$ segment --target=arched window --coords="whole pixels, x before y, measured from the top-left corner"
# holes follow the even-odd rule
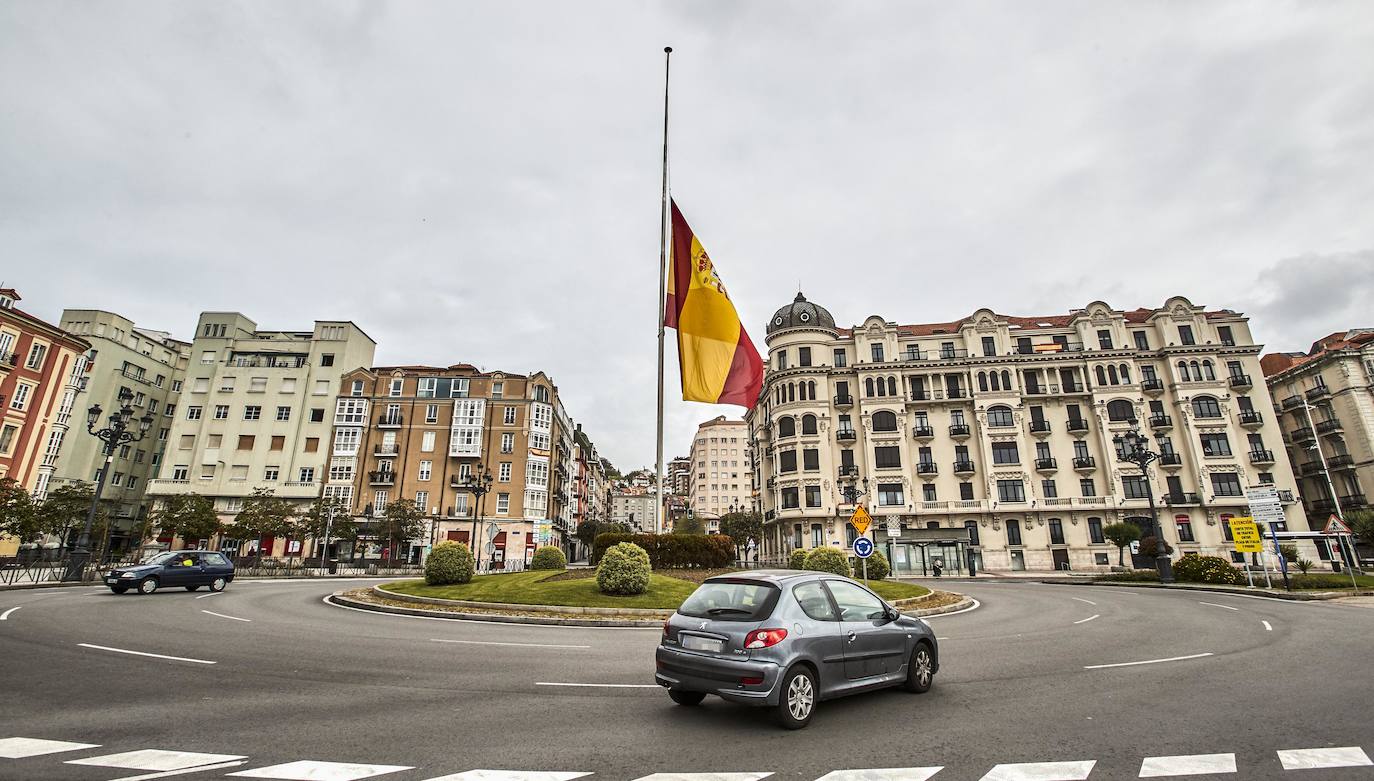
[[[1180,381],[1189,381],[1189,376],[1188,367],[1186,361],[1180,360],[1177,365],[1177,368]]]
[[[1204,360],[1202,364],[1204,380],[1215,380],[1216,378],[1213,365],[1210,360]]]
[[[992,391],[997,391],[1001,390],[999,375],[995,371],[990,373],[989,379],[989,383]]]
[[[877,394],[880,398],[886,396],[886,385],[883,378],[877,378],[876,384]]]
[[[1202,381],[1202,375],[1198,361],[1194,360],[1189,363],[1191,378],[1194,381]]]
[[[1119,368],[1121,379],[1124,384],[1131,384],[1131,376],[1129,368],[1127,364],[1121,364]]]
[[[1012,411],[1008,406],[1001,405],[990,407],[987,412],[988,424],[991,427],[1009,427],[1014,426]]]
[[[893,412],[887,411],[879,411],[872,414],[872,427],[875,432],[892,432],[897,430],[897,423],[896,416]]]
[[[796,400],[795,387],[795,383],[789,383],[787,387],[788,389],[788,401],[791,402]]]
[[[1103,367],[1099,365],[1100,366],[1095,367],[1095,373],[1098,385],[1103,386],[1107,385],[1107,380],[1105,371]]]
[[[1199,418],[1220,418],[1222,415],[1218,402],[1214,397],[1208,396],[1198,396],[1193,399],[1192,403],[1195,416]]]
[[[1131,421],[1135,420],[1135,411],[1133,405],[1128,400],[1118,399],[1109,402],[1107,406],[1109,420],[1116,422]]]
[[[809,400],[816,401],[816,384],[814,381],[810,381],[807,383],[808,387]]]
[[[1119,377],[1115,365],[1110,365],[1108,369],[1110,384],[1115,385],[1119,384]]]
[[[1003,389],[1008,391],[1012,389],[1011,375],[1009,371],[1003,370],[1002,373],[1002,381]]]
[[[897,396],[897,385],[895,377],[890,377],[887,379],[888,389],[888,395],[893,396]]]
[[[865,380],[866,395],[869,397],[875,396],[874,380],[870,377]]]
[[[979,390],[982,392],[988,392],[989,388],[986,372],[978,372],[978,380]]]
[[[817,418],[813,415],[807,414],[802,417],[802,435],[814,435],[818,433],[817,428]]]
[[[778,434],[779,438],[791,437],[795,436],[795,419],[790,416],[784,416],[778,420]]]

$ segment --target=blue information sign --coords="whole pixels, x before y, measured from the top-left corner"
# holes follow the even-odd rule
[[[874,545],[871,539],[861,536],[856,538],[852,547],[855,555],[862,559],[866,559],[872,555],[874,551]]]

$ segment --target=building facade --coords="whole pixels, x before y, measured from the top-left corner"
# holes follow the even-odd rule
[[[689,459],[691,467],[688,505],[694,514],[702,518],[708,533],[718,533],[720,517],[735,509],[742,511],[751,507],[748,458],[748,426],[744,420],[733,420],[719,416],[700,425],[694,437]]]
[[[626,524],[634,533],[653,533],[655,521],[655,510],[658,499],[657,493],[650,488],[630,488],[614,490],[609,495],[610,515],[610,522]]]
[[[1274,404],[1271,414],[1279,421],[1289,459],[1296,469],[1299,493],[1314,526],[1322,527],[1331,514],[1369,508],[1366,487],[1374,484],[1374,329],[1356,329],[1329,335],[1313,344],[1308,353],[1279,353],[1263,356],[1261,363]],[[1329,549],[1319,542],[1318,554],[1329,559]]]
[[[358,369],[344,374],[339,385],[324,494],[348,505],[361,520],[382,514],[390,501],[411,501],[430,518],[428,539],[413,540],[405,555],[418,562],[425,546],[454,540],[473,547],[483,570],[509,561],[527,562],[540,542],[564,547],[572,529],[571,485],[573,431],[551,380],[540,371],[530,375],[480,371],[467,363],[445,367],[410,366]],[[470,480],[487,473],[494,479],[488,493],[477,500],[467,486]]]
[[[766,525],[763,555],[776,560],[798,547],[836,546],[847,550],[855,535],[847,519],[860,503],[876,518],[873,534],[898,571],[923,572],[939,558],[947,571],[1105,569],[1117,562],[1117,550],[1102,535],[1104,525],[1128,520],[1154,535],[1146,491],[1156,499],[1164,537],[1178,551],[1238,558],[1228,543],[1228,518],[1247,514],[1244,488],[1264,484],[1280,488],[1291,531],[1308,528],[1267,390],[1245,316],[1228,310],[1209,311],[1177,296],[1160,308],[1119,311],[1099,301],[1064,315],[1010,318],[985,309],[948,324],[900,325],[875,316],[852,328],[838,328],[829,312],[799,296],[776,312],[767,326],[768,370],[760,402],[747,417],[753,468]],[[1135,466],[1121,463],[1112,438],[1134,428],[1149,436],[1160,457],[1143,478]]]
[[[679,456],[674,458],[666,465],[665,486],[665,493],[685,498],[691,494],[692,472],[692,460],[690,456]]]
[[[148,514],[149,508],[145,493],[151,480],[156,478],[170,438],[192,345],[171,337],[169,333],[138,328],[131,320],[108,311],[68,309],[62,313],[61,328],[90,342],[83,407],[98,403],[106,412],[120,408],[120,393],[130,394],[136,418],[148,413],[156,422],[141,441],[120,446],[115,452],[102,497],[110,501],[115,520],[112,524],[112,550],[121,551],[128,543],[128,533]],[[58,459],[53,485],[94,482],[104,464],[104,443],[93,436],[76,436],[66,443]]]
[[[343,373],[372,363],[376,343],[349,321],[316,321],[312,332],[260,330],[252,320],[237,312],[206,312],[200,316],[159,476],[146,492],[151,499],[194,492],[211,499],[222,520],[230,525],[254,489],[266,488],[303,509],[319,497],[329,464],[329,448],[333,429],[331,416]],[[308,541],[268,538],[262,541],[264,556],[297,556],[309,554]],[[220,546],[230,554],[248,553],[228,534]]]

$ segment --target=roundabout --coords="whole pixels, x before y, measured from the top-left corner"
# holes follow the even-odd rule
[[[192,780],[260,770],[259,778],[365,778],[427,781],[479,770],[586,774],[627,781],[657,773],[770,775],[811,781],[836,771],[901,767],[903,774],[864,778],[912,778],[937,767],[937,780],[997,778],[1137,778],[1147,759],[1153,769],[1185,767],[1180,757],[1228,756],[1242,778],[1286,778],[1298,764],[1353,763],[1374,748],[1358,692],[1374,610],[1342,604],[1278,602],[1231,595],[983,581],[957,584],[982,607],[928,619],[940,640],[941,668],[931,692],[915,698],[892,691],[828,702],[805,731],[783,734],[753,710],[709,698],[699,708],[676,707],[652,680],[660,621],[647,628],[547,626],[373,613],[325,604],[335,591],[371,588],[382,580],[235,581],[226,591],[116,596],[103,589],[71,588],[0,592],[0,652],[7,662],[6,705],[0,713],[0,778],[87,780],[145,777],[150,772],[71,762],[139,751],[238,758],[180,768]],[[1353,778],[1366,769],[1305,770],[1303,778]],[[547,781],[555,776],[495,776]],[[393,768],[365,776],[360,767]],[[34,754],[59,745],[88,746]]]

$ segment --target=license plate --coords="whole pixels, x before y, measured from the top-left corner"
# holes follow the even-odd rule
[[[720,653],[723,648],[722,640],[689,635],[685,635],[682,640],[682,645],[684,649]]]
[[[106,582],[110,584],[113,584],[118,582],[118,578],[108,578],[107,577]]]

